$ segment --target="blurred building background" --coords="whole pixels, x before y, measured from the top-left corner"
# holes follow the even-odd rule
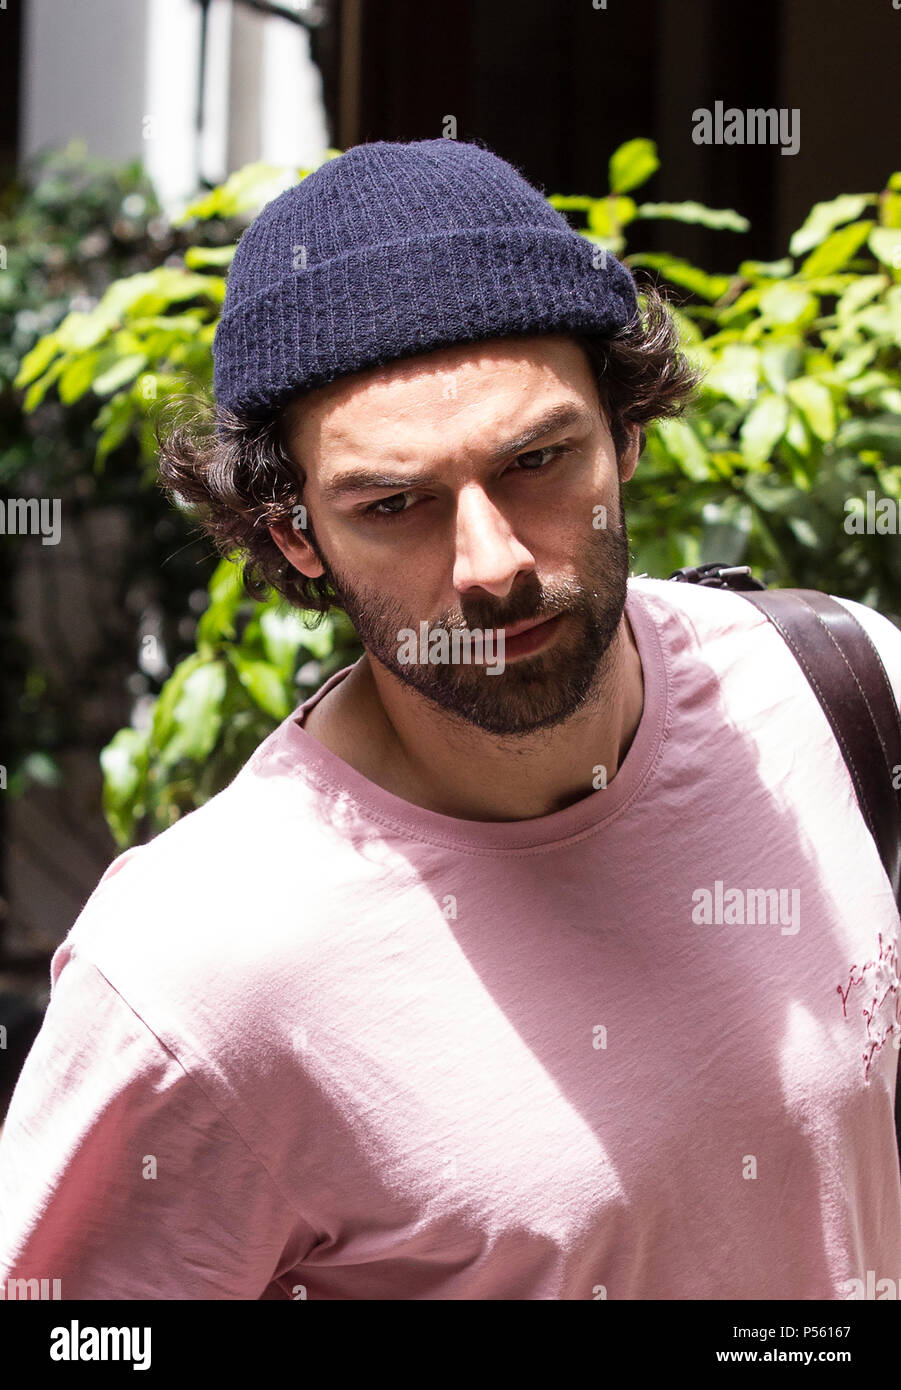
[[[776,260],[814,202],[847,191],[882,188],[888,173],[901,165],[895,120],[901,12],[884,0],[762,0],[745,8],[711,0],[345,0],[10,0],[0,8],[0,162],[10,171],[37,152],[82,138],[91,154],[119,161],[140,157],[166,210],[174,214],[191,195],[253,160],[296,166],[365,140],[436,138],[481,139],[548,192],[604,194],[610,152],[636,135],[656,140],[663,167],[642,195],[660,201],[691,199],[740,211],[752,221],[740,255]],[[7,953],[33,964],[36,1008],[46,994],[46,961],[116,851],[99,808],[97,749],[88,738],[69,752],[65,784],[11,802],[0,791],[0,892]],[[48,660],[63,646],[92,660],[91,603],[115,601],[115,585],[103,586],[122,559],[123,537],[112,512],[74,547],[22,551],[13,574],[4,569],[1,599],[11,621],[41,636]],[[800,151],[790,156],[771,146],[735,151],[692,143],[692,111],[719,101],[738,108],[782,107],[800,112]],[[646,224],[635,239],[637,249],[665,249],[712,269],[731,269],[737,258],[719,235],[698,226]],[[15,984],[14,972],[0,975],[0,991]]]
[[[329,144],[342,148],[364,140],[426,138],[444,134],[446,117],[455,117],[459,139],[480,138],[551,190],[603,194],[608,153],[636,134],[656,139],[663,163],[652,195],[736,207],[753,221],[750,255],[776,256],[813,202],[856,185],[878,187],[897,147],[895,101],[901,39],[901,12],[888,0],[764,0],[740,8],[716,0],[409,0],[9,0],[3,22],[0,156],[22,156],[82,134],[92,152],[113,158],[142,157],[167,205],[254,159],[300,164]],[[691,143],[691,112],[720,100],[737,108],[783,107],[801,112],[801,149],[791,157],[769,147],[748,150],[738,163],[728,147],[705,148]],[[686,251],[707,265],[705,232],[686,231]]]

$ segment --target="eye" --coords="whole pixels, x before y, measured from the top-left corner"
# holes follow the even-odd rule
[[[525,459],[540,459],[544,455],[552,455],[548,463],[553,463],[556,459],[567,451],[564,446],[547,446],[547,447],[517,456],[515,463],[518,463]],[[548,464],[534,468],[530,467],[517,471],[534,472],[542,472],[547,471]]]
[[[413,509],[411,505],[392,506],[414,496],[411,492],[402,492],[376,501],[363,508],[360,514],[366,519],[381,522],[391,521],[403,517]],[[538,460],[537,465],[518,468],[513,470],[530,474],[547,472],[552,464],[562,455],[568,452],[567,446],[557,445],[531,451],[518,455],[514,461],[514,466],[524,460]],[[543,456],[552,456],[542,462]]]
[[[367,518],[385,521],[403,516],[410,508],[406,506],[390,509],[390,504],[409,498],[412,494],[405,491],[374,502],[362,510],[362,515]],[[378,510],[384,507],[389,507],[388,511]]]

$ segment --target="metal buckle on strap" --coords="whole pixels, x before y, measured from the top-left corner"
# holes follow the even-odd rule
[[[709,562],[696,567],[684,567],[676,570],[668,578],[673,581],[699,584],[703,586],[737,590],[766,590],[766,585],[752,576],[749,566],[729,566],[719,562]]]

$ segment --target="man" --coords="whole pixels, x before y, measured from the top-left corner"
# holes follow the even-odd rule
[[[658,299],[641,316],[630,275],[577,234],[512,167],[481,147],[440,140],[354,147],[269,205],[240,241],[215,346],[218,426],[206,439],[175,431],[162,452],[166,483],[196,507],[223,550],[243,549],[250,574],[307,607],[341,603],[366,650],[278,728],[225,791],[161,836],[115,861],[54,958],[52,1003],[14,1095],[0,1151],[0,1276],[61,1278],[62,1298],[310,1299],[810,1299],[846,1297],[857,1280],[901,1274],[901,1194],[892,1118],[899,1031],[898,911],[834,738],[804,675],[773,626],[738,595],[630,576],[621,489],[638,464],[644,422],[682,410],[694,383]],[[881,616],[850,602],[879,649],[901,693],[901,635]],[[451,637],[479,633],[476,660],[452,659]]]

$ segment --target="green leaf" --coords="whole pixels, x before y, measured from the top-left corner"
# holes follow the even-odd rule
[[[726,293],[732,283],[732,278],[724,275],[711,275],[692,265],[684,259],[663,253],[642,253],[629,257],[629,265],[640,265],[657,271],[666,279],[711,302],[718,300]]]
[[[834,437],[836,427],[835,410],[832,397],[827,387],[810,376],[795,378],[787,384],[786,393],[801,413],[813,433],[821,440],[828,441]]]
[[[801,366],[801,353],[799,345],[778,341],[767,344],[760,350],[761,366],[764,377],[771,389],[778,394],[783,392],[788,381],[797,376]]]
[[[138,273],[114,282],[108,289],[101,300],[98,310],[103,316],[108,327],[112,328],[130,316],[135,317],[134,306],[147,296],[154,286],[160,283],[159,271]],[[171,279],[172,274],[180,276],[185,273],[179,269],[172,267],[161,267]]]
[[[193,246],[186,249],[184,255],[185,266],[193,270],[199,270],[209,266],[220,267],[229,267],[237,247],[233,244],[228,246],[216,247],[209,247]]]
[[[121,358],[110,368],[94,379],[93,384],[94,393],[99,396],[110,395],[132,380],[147,363],[147,357],[143,354],[131,354]]]
[[[869,364],[878,353],[878,344],[871,340],[851,349],[838,361],[834,370],[834,375],[839,381],[852,380],[865,370]]]
[[[896,269],[901,269],[901,229],[882,227],[875,227],[871,232],[868,240],[868,244],[875,257],[882,263]]]
[[[761,296],[760,306],[762,317],[778,324],[793,325],[805,318],[809,319],[816,314],[817,302],[809,292],[798,285],[787,282],[779,282],[767,288]]]
[[[98,313],[99,307],[90,312],[70,312],[56,331],[57,343],[60,350],[67,353],[79,353],[94,347],[108,332],[109,325],[102,314]]]
[[[880,208],[880,221],[882,225],[892,228],[901,228],[901,194],[892,192],[884,195]]]
[[[692,201],[675,203],[668,202],[658,203],[646,203],[639,205],[636,215],[642,219],[663,219],[701,225],[715,229],[723,229],[741,232],[749,231],[751,223],[747,219],[732,209],[712,209],[700,203]]]
[[[786,257],[778,261],[767,262],[748,260],[741,263],[739,267],[739,275],[745,279],[768,278],[785,278],[793,273],[793,262],[791,258]]]
[[[556,209],[562,211],[584,211],[587,215],[595,203],[602,200],[585,195],[566,195],[554,194],[547,197],[548,203]]]
[[[303,646],[317,661],[324,661],[335,653],[337,647],[341,641],[345,643],[357,640],[350,623],[342,613],[333,611],[324,618],[314,610],[298,610],[298,615],[304,625]],[[318,627],[313,625],[320,620]]]
[[[793,257],[802,255],[821,243],[837,226],[859,218],[867,206],[875,202],[875,195],[860,194],[856,195],[843,194],[831,200],[815,204],[802,226],[792,235],[789,248]]]
[[[242,167],[229,176],[225,183],[188,205],[174,223],[179,226],[194,218],[204,219],[218,217],[227,219],[258,211],[273,198],[298,182],[298,172],[294,169],[257,162]]]
[[[284,680],[277,669],[268,662],[246,658],[239,650],[233,650],[230,654],[241,683],[258,706],[278,720],[285,719],[293,707],[287,695]]]
[[[23,388],[35,380],[44,372],[59,350],[57,333],[53,332],[42,337],[23,360],[14,382],[15,387]]]
[[[694,430],[684,421],[677,419],[669,419],[658,422],[657,432],[669,454],[674,458],[686,476],[696,481],[707,481],[711,475],[710,463],[707,451]]]
[[[100,356],[99,351],[91,351],[76,358],[67,365],[59,380],[58,390],[61,402],[66,405],[71,405],[90,389]]]
[[[177,267],[164,266],[141,277],[133,277],[144,281],[143,291],[134,298],[129,307],[130,316],[155,315],[160,313],[173,303],[178,303],[197,298],[211,299],[220,304],[224,297],[225,282],[222,278],[190,272]]]
[[[98,469],[102,466],[109,455],[125,441],[129,434],[133,422],[135,410],[134,404],[127,393],[105,403],[94,422],[95,427],[100,433],[95,454],[95,463]]]
[[[705,378],[704,385],[707,390],[726,396],[737,405],[745,406],[756,397],[760,376],[760,353],[753,346],[741,344],[727,344],[713,362]]]
[[[788,526],[801,544],[809,549],[816,550],[821,546],[821,539],[807,519],[802,517],[788,517],[787,522]]]
[[[156,701],[153,712],[152,735],[153,745],[158,748],[167,743],[172,735],[174,711],[188,677],[208,661],[208,656],[196,651],[180,661],[164,684]]]
[[[743,423],[740,431],[741,451],[748,466],[755,466],[770,459],[775,446],[785,433],[789,416],[788,405],[783,397],[772,393],[762,397],[753,407]]]
[[[765,473],[749,474],[743,481],[743,493],[750,498],[756,508],[769,512],[785,513],[798,504],[797,490],[775,481],[773,474]]]
[[[841,296],[836,305],[836,313],[840,320],[846,319],[889,286],[889,279],[884,274],[859,276]]]
[[[865,450],[872,450],[893,455],[901,455],[901,432],[899,428],[897,416],[890,414],[886,415],[843,420],[838,428],[835,439],[836,447],[853,450],[859,453]]]
[[[279,672],[284,679],[290,678],[293,674],[298,652],[308,632],[296,609],[287,611],[273,607],[264,610],[260,615],[259,622],[266,658]]]
[[[230,559],[224,557],[218,564],[210,580],[208,588],[210,603],[198,620],[197,633],[198,645],[215,646],[224,639],[232,639],[235,634],[235,619],[242,602],[246,599],[241,566]]]
[[[655,143],[649,139],[637,138],[625,143],[614,152],[609,163],[609,185],[611,193],[617,194],[626,193],[646,182],[657,170],[660,166]]]
[[[43,375],[31,384],[25,394],[23,405],[24,411],[28,413],[34,410],[41,402],[50,386],[57,380],[68,365],[69,360],[67,356],[57,358]]]
[[[211,602],[218,602],[224,599],[229,599],[242,596],[242,572],[239,555],[222,558],[217,565],[209,582],[208,588]]]
[[[592,205],[588,212],[588,229],[598,238],[607,238],[615,235],[620,227],[626,225],[634,219],[636,210],[634,201],[627,197],[613,197],[605,199],[593,200]]]
[[[804,459],[808,458],[811,452],[811,439],[800,413],[793,408],[790,412],[790,418],[784,441]]]
[[[864,373],[847,383],[846,390],[849,397],[853,398],[866,396],[893,387],[893,378],[885,372],[877,370],[873,370]]]
[[[157,329],[166,342],[176,340],[182,337],[191,339],[207,327],[202,309],[178,314],[129,316],[129,329],[133,334],[143,335],[145,348],[151,355],[154,350],[152,344],[159,340],[152,331]]]
[[[671,316],[677,324],[680,342],[683,348],[688,348],[702,343],[703,335],[698,326],[681,310],[671,302],[668,307]]]
[[[222,704],[226,689],[226,671],[223,661],[205,661],[191,670],[185,679],[173,704],[168,728],[169,736],[161,746],[159,758],[162,767],[172,767],[184,758],[200,763],[209,756],[217,741],[222,723]]]
[[[748,311],[758,309],[761,297],[766,289],[766,283],[759,282],[743,292],[742,292],[736,300],[720,309],[719,314],[719,322],[721,326],[727,326],[735,321],[744,318]]]
[[[810,279],[820,276],[829,275],[846,264],[866,240],[874,225],[872,220],[854,223],[830,234],[801,265],[799,274]]]
[[[148,766],[149,731],[125,728],[118,731],[100,754],[100,762],[103,774],[103,809],[113,836],[120,849],[132,843],[136,820],[144,813],[143,796]]]

